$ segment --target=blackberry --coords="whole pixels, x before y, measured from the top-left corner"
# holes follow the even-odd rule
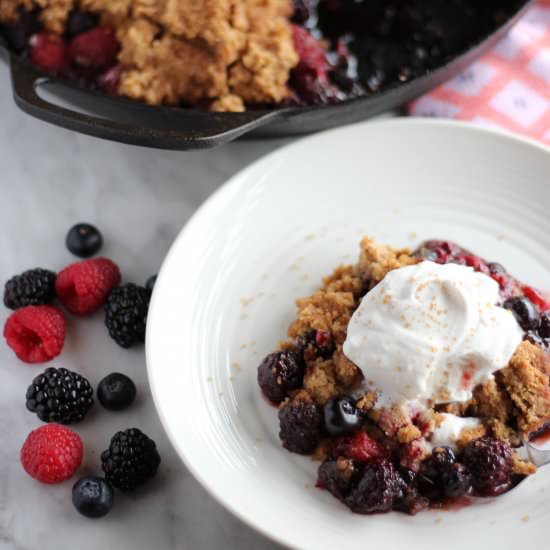
[[[94,403],[92,387],[86,379],[80,375],[64,368],[56,368],[50,367],[33,380],[26,393],[26,406],[28,410],[37,414],[38,418],[44,422],[53,422],[63,424],[69,424],[78,422],[82,420]]]
[[[312,330],[303,335],[299,336],[296,341],[296,345],[302,354],[304,361],[309,362],[316,360],[318,358],[329,359],[333,354],[335,350],[335,347],[332,336],[328,331]]]
[[[112,437],[109,448],[101,454],[102,467],[107,481],[113,486],[123,491],[132,491],[154,477],[157,471],[161,461],[155,442],[148,437],[138,429],[133,428],[118,432]]]
[[[470,442],[465,448],[463,456],[463,463],[468,468],[472,475],[472,483],[477,492],[483,496],[495,496],[504,492],[509,488],[512,463],[512,453],[510,448],[506,443],[490,437],[486,437]]]
[[[327,460],[320,465],[318,469],[318,477],[317,486],[328,491],[334,496],[340,500],[344,499],[350,491],[353,486],[354,477],[357,472],[352,460],[340,457],[336,460]]]
[[[304,374],[304,366],[298,355],[294,352],[290,350],[284,350],[267,355],[258,368],[257,376],[258,384],[267,398],[273,403],[278,404],[282,402],[289,394],[289,392],[300,387],[302,383]]]
[[[355,405],[355,400],[348,396],[344,396],[328,401],[323,408],[324,426],[328,434],[335,437],[339,437],[353,435],[361,426],[364,420],[363,416]]]
[[[105,479],[95,476],[90,476],[82,478],[75,483],[72,489],[72,500],[73,504],[79,513],[88,518],[99,518],[104,516],[109,513],[113,506],[114,500],[113,488],[107,483]]]
[[[114,339],[117,344],[124,348],[128,348],[139,342],[143,342],[145,337],[146,323],[150,298],[150,293],[144,288],[134,284],[128,283],[111,291],[105,304],[105,324],[108,329],[110,336]]]
[[[283,407],[278,413],[280,424],[280,431],[279,436],[285,448],[292,452],[305,455],[313,452],[317,446],[320,440],[322,416],[318,409],[314,403],[305,399],[296,399]]]
[[[539,322],[538,332],[539,336],[543,339],[550,339],[550,313],[543,313],[540,318],[540,324]]]
[[[97,15],[87,11],[82,11],[74,10],[69,14],[66,26],[66,32],[69,37],[73,37],[83,33],[95,27],[99,24],[99,18]]]
[[[7,308],[15,310],[30,305],[42,305],[50,303],[55,296],[55,286],[56,274],[51,271],[39,268],[28,270],[19,275],[14,276],[6,282],[4,293],[4,303]]]
[[[402,482],[392,463],[386,459],[375,462],[370,462],[365,465],[357,484],[345,499],[346,503],[352,511],[360,514],[383,513],[391,511],[393,507],[395,499],[399,496],[402,486]]]
[[[429,500],[419,493],[418,484],[418,477],[417,473],[406,468],[399,468],[400,482],[400,492],[394,503],[394,509],[411,515],[415,515],[429,506]]]
[[[159,276],[155,274],[148,279],[145,286],[146,290],[152,293],[154,289],[158,277]]]
[[[526,297],[514,297],[505,301],[503,307],[512,311],[522,329],[525,331],[536,330],[539,324],[539,313],[535,305]]]
[[[441,483],[445,496],[452,498],[457,498],[465,495],[472,489],[472,476],[465,466],[459,463],[455,463],[441,475]]]
[[[93,225],[86,223],[79,223],[72,227],[67,234],[66,239],[66,246],[71,253],[82,258],[87,258],[97,253],[103,244],[103,237],[99,230]]]

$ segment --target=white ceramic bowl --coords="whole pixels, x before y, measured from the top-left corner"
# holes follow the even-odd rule
[[[261,396],[256,383],[256,368],[263,356],[277,346],[294,314],[294,298],[310,294],[338,263],[355,262],[360,236],[368,234],[395,245],[414,246],[426,238],[449,238],[485,257],[500,262],[521,279],[540,288],[550,288],[550,155],[545,148],[502,134],[448,122],[397,120],[352,126],[307,138],[271,154],[235,176],[204,204],[178,237],[161,270],[150,310],[147,343],[147,359],[151,386],[158,411],[173,444],[190,470],[216,498],[246,522],[279,542],[298,548],[466,549],[547,548],[547,528],[550,521],[550,470],[544,469],[507,495],[454,512],[425,512],[413,517],[395,513],[367,517],[352,514],[332,496],[314,488],[316,467],[309,459],[286,452],[278,441],[276,412]]]

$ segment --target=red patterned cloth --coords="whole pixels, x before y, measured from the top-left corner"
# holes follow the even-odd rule
[[[504,128],[550,144],[550,0],[539,0],[496,47],[457,77],[412,103],[409,107],[410,115],[441,117],[470,121],[484,126]]]

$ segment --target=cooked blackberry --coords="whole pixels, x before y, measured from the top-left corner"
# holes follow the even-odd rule
[[[87,380],[80,375],[64,368],[56,368],[50,367],[34,379],[32,383],[28,388],[26,394],[26,405],[28,410],[37,414],[38,418],[44,422],[52,422],[64,424],[76,423],[82,420],[94,403],[93,397],[93,389]]]
[[[288,396],[290,391],[297,389],[301,386],[304,374],[304,366],[299,356],[294,352],[290,350],[282,350],[284,351],[275,352],[266,356],[258,368],[257,377],[258,383],[264,394],[272,403],[279,404]]]
[[[6,307],[13,310],[32,305],[42,305],[50,303],[55,296],[55,285],[56,275],[54,272],[40,268],[36,268],[22,273],[13,277],[6,282],[4,293],[4,303]]]
[[[128,348],[139,342],[143,342],[145,337],[146,323],[150,298],[150,293],[144,288],[134,284],[128,283],[111,291],[105,304],[105,324],[108,329],[110,336],[115,340],[117,344],[124,348]]]
[[[466,467],[459,463],[454,463],[451,467],[444,472],[441,477],[441,483],[445,496],[452,498],[457,498],[465,495],[472,489],[472,476]]]
[[[117,432],[112,438],[108,449],[101,454],[102,467],[107,481],[113,486],[123,491],[132,491],[155,476],[161,461],[155,442],[138,429],[134,428]]]
[[[422,475],[433,480],[438,480],[442,474],[452,466],[456,459],[455,455],[452,449],[448,447],[435,447],[433,450],[431,455],[422,462],[421,471]]]
[[[512,453],[510,448],[506,443],[490,437],[486,437],[470,442],[465,448],[463,456],[463,463],[468,468],[472,475],[472,482],[474,487],[478,493],[484,496],[495,496],[504,492],[509,488],[512,463]]]
[[[357,472],[352,460],[342,457],[335,460],[328,460],[322,463],[318,469],[318,477],[317,486],[328,491],[338,499],[343,500],[352,488],[353,484],[354,476]]]
[[[384,459],[379,461],[373,461],[366,464],[358,480],[357,484],[346,497],[345,501],[352,511],[363,514],[379,513],[383,513],[391,511],[394,505],[394,501],[400,494],[402,482],[392,463]]]
[[[309,454],[313,452],[319,443],[321,434],[322,415],[316,405],[309,400],[299,398],[285,405],[278,413],[280,424],[280,431],[279,436],[285,448],[292,452],[300,454]]]
[[[400,468],[399,472],[401,484],[400,492],[394,503],[394,509],[411,515],[415,515],[429,506],[429,500],[419,493],[418,484],[418,476],[414,471],[404,468]]]
[[[99,24],[99,18],[96,14],[86,11],[73,10],[69,15],[66,25],[66,32],[69,37],[73,37],[83,33],[95,27]]]

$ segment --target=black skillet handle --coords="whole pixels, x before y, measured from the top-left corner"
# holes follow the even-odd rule
[[[73,98],[87,101],[88,105],[103,106],[103,112],[124,112],[123,121],[80,113],[51,103],[40,97],[36,90],[38,85],[48,83],[51,79],[31,66],[28,62],[11,54],[10,61],[12,82],[15,102],[25,112],[46,122],[88,135],[129,144],[165,149],[180,150],[202,149],[224,144],[281,116],[281,111],[251,111],[243,113],[206,113],[198,111],[181,109],[158,108],[127,100],[113,98],[84,90],[76,90],[70,86],[66,87]]]

